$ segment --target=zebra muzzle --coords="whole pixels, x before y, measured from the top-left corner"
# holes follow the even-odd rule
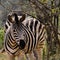
[[[26,44],[24,40],[20,40],[19,45],[19,46],[21,50],[24,49]]]

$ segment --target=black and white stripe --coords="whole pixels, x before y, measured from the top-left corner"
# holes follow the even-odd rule
[[[39,45],[42,44],[43,45],[45,40],[47,39],[46,31],[45,26],[45,25],[41,23],[41,22],[34,18],[30,16],[25,16],[25,18],[23,14],[20,16],[17,16],[16,12],[15,14],[14,12],[11,16],[10,14],[8,20],[11,24],[8,25],[10,27],[6,30],[5,37],[5,48],[7,52],[8,50],[8,53],[16,55],[16,53],[20,51],[21,50],[25,52],[26,54],[34,50],[35,49],[40,48],[41,46]],[[13,16],[14,20],[12,18]],[[19,20],[21,19],[22,21]],[[18,18],[20,17],[22,18]],[[7,25],[7,23],[5,24]],[[12,20],[13,20],[13,21],[12,22]],[[39,47],[39,46],[40,46],[40,47]]]

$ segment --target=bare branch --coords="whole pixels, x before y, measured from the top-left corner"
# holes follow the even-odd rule
[[[51,13],[51,10],[42,3],[40,1],[36,0],[30,0],[30,2],[32,2],[38,9],[39,7],[39,10],[43,12],[45,16],[46,15],[49,16],[49,11],[47,14],[47,10],[49,10]]]

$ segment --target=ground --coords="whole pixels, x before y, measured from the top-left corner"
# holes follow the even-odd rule
[[[7,53],[2,53],[4,54],[0,53],[0,60],[8,60],[7,55]]]
[[[5,51],[4,53],[0,53],[0,60],[8,60],[7,53]],[[22,60],[26,60],[24,57]],[[17,56],[15,59],[17,60]]]

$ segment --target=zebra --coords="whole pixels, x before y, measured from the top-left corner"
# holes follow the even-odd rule
[[[6,34],[6,31],[10,28],[11,24],[12,23],[7,20],[4,25],[4,30]],[[26,54],[26,56],[25,56],[27,60],[31,59],[30,58],[30,55],[32,59],[35,60],[34,56],[34,52],[31,53],[33,54],[28,55],[30,54]],[[5,50],[4,47],[2,53],[6,51]],[[18,11],[17,10],[17,12],[18,12]],[[18,13],[18,15],[19,15],[19,14]]]
[[[4,25],[4,31],[6,34],[7,30],[9,30],[10,26],[11,26],[11,22],[10,22],[7,20]],[[30,54],[26,54],[26,56],[25,56],[27,60],[31,59],[30,58],[31,55],[32,59],[35,60],[34,56],[32,55],[34,55],[33,51],[32,54],[28,55]],[[2,53],[6,51],[5,50],[3,47]],[[14,11],[18,14],[19,17],[19,15],[18,11]],[[19,12],[20,12],[20,11],[19,10]],[[32,57],[32,56],[33,56],[34,57]]]
[[[19,52],[22,51],[26,54],[33,52],[31,51],[39,50],[39,48],[43,47],[45,39],[47,39],[47,35],[45,27],[45,25],[41,23],[41,22],[34,18],[30,16],[25,17],[27,16],[25,14],[21,14],[21,16],[19,16],[15,13],[11,13],[13,14],[9,14],[8,17],[8,21],[11,23],[9,27],[6,31],[5,33],[5,37],[4,40],[5,38],[4,43],[5,50],[6,50],[9,55],[10,53],[10,55],[11,59],[9,60],[13,60],[13,57],[11,57],[11,56],[15,55],[14,56],[19,55]],[[38,60],[40,60],[39,58]],[[6,25],[5,26],[6,28]]]

